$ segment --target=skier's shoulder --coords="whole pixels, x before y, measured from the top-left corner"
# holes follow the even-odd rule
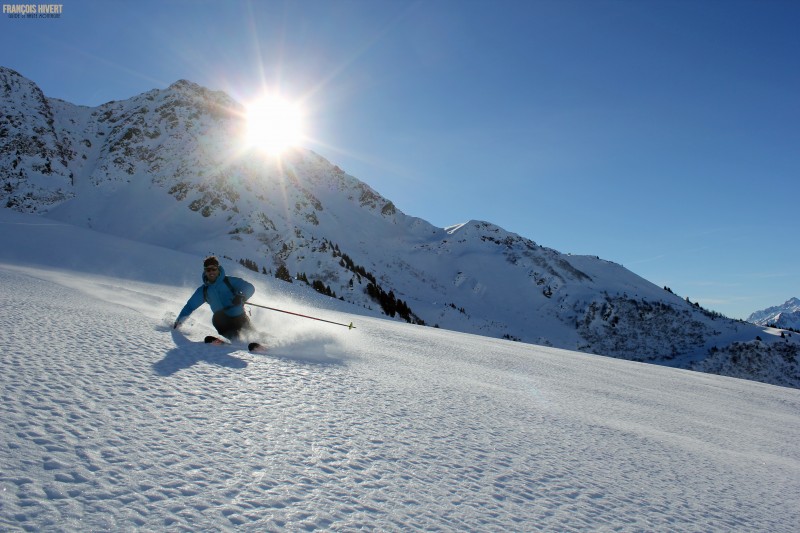
[[[227,277],[229,286],[233,287],[236,291],[240,291],[250,296],[255,291],[255,287],[249,282],[242,278],[230,276]]]
[[[240,277],[227,275],[226,277],[229,282],[237,284],[240,283],[249,283],[244,279]]]

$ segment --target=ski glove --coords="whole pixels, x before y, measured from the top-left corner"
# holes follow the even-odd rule
[[[244,304],[246,300],[245,296],[242,294],[239,294],[235,295],[231,303],[235,306],[240,306]]]

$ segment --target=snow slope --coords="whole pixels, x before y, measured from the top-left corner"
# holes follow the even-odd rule
[[[636,531],[796,531],[800,522],[800,390],[422,327],[381,319],[308,289],[224,265],[254,282],[258,302],[358,325],[353,330],[254,309],[253,319],[273,349],[268,356],[196,343],[210,329],[208,309],[199,310],[181,334],[167,327],[165,317],[178,311],[199,281],[200,257],[122,239],[38,217],[0,210],[0,318],[2,413],[0,420],[0,530],[245,530]]]

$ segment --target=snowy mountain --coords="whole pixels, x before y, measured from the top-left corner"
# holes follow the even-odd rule
[[[403,213],[375,190],[309,150],[298,150],[277,162],[244,149],[242,107],[226,95],[183,81],[121,101],[88,108],[49,98],[33,83],[12,70],[0,68],[0,201],[6,208],[196,255],[214,254],[240,261],[259,272],[306,284],[359,308],[371,309],[412,323],[640,361],[715,372],[789,386],[800,386],[797,345],[777,332],[715,315],[615,264],[595,257],[565,255],[484,221],[470,221],[442,229]]]
[[[270,349],[262,356],[232,346],[205,345],[200,340],[211,331],[208,307],[200,308],[179,332],[168,324],[200,281],[199,257],[7,209],[0,211],[0,319],[2,414],[0,418],[0,531],[12,531],[737,531],[795,532],[800,521],[800,390],[407,324],[320,294],[304,285],[258,275],[225,260],[231,275],[250,277],[257,288],[253,301],[358,326],[354,330],[254,308],[251,317]]]
[[[755,324],[763,326],[769,325],[781,328],[787,328],[800,330],[800,299],[796,298],[791,298],[782,305],[772,307],[759,311],[753,313],[749,316],[748,321]]]

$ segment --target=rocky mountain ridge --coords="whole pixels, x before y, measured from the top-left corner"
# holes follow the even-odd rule
[[[789,329],[800,330],[800,299],[796,298],[789,298],[784,304],[767,308],[753,313],[748,317],[748,321],[755,324],[763,326],[772,326]]]

